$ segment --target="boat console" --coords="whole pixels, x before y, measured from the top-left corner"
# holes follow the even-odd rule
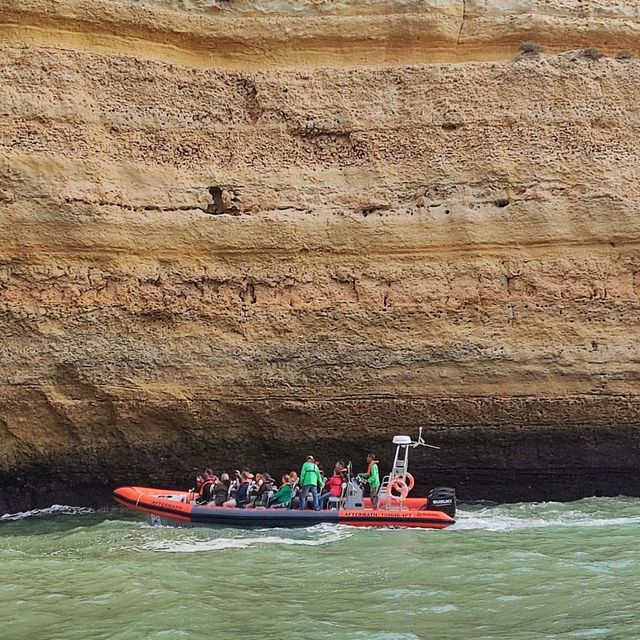
[[[415,509],[415,499],[411,499],[407,503],[407,497],[414,485],[414,477],[408,472],[409,456],[409,450],[422,446],[435,449],[439,447],[425,443],[422,437],[422,427],[416,441],[412,440],[410,436],[404,435],[395,435],[392,441],[396,448],[393,465],[390,473],[383,477],[379,491],[378,509],[397,510]],[[368,506],[365,502],[364,493],[365,483],[356,475],[352,475],[352,466],[350,462],[347,467],[348,473],[342,499],[336,501],[335,507],[350,510],[364,509]],[[424,508],[431,507],[440,507],[443,511],[455,513],[455,490],[445,487],[439,487],[432,490],[428,497]]]

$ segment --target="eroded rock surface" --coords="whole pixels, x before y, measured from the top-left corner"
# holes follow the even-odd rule
[[[0,511],[75,500],[85,504],[107,500],[111,486],[128,483],[184,484],[197,466],[269,468],[274,474],[296,465],[311,450],[329,467],[336,457],[360,459],[373,448],[389,463],[391,435],[425,427],[425,437],[443,451],[414,456],[414,469],[425,485],[454,484],[466,499],[572,498],[597,493],[638,493],[640,242],[639,62],[611,57],[637,43],[640,2],[453,1],[351,2],[78,1],[0,0],[0,328]],[[516,48],[525,39],[545,44],[548,54],[519,56]],[[609,54],[599,60],[577,50],[589,46]]]

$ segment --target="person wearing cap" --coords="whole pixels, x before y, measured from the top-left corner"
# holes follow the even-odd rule
[[[305,509],[307,495],[310,491],[313,499],[313,510],[319,510],[318,487],[322,485],[321,475],[318,467],[315,463],[313,455],[308,455],[301,469],[299,481],[301,488],[299,509]]]

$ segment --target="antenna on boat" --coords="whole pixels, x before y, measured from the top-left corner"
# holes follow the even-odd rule
[[[413,448],[420,446],[424,446],[429,448],[438,449],[439,451],[440,447],[439,446],[433,445],[426,443],[422,437],[422,432],[423,428],[422,425],[419,429],[419,433],[417,441],[412,441],[410,446]],[[395,442],[395,437],[394,440]]]

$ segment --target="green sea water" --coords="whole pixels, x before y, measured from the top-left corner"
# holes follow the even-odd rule
[[[0,517],[0,640],[151,640],[206,639],[343,640],[483,639],[603,638],[631,640],[640,638],[640,499],[594,498],[567,504],[552,503],[462,507],[456,526],[444,531],[356,529],[323,525],[303,530],[238,531],[227,529],[152,527],[141,517],[122,511],[104,513],[55,507],[46,511]]]

